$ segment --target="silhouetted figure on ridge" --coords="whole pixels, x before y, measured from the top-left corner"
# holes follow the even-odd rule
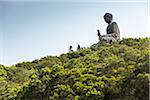
[[[117,23],[112,21],[113,19],[113,17],[111,13],[105,13],[104,18],[105,22],[108,23],[107,29],[106,30],[107,34],[105,35],[101,35],[99,30],[97,30],[97,31],[99,38],[100,42],[101,42],[105,41],[110,43],[111,42],[115,42],[119,40],[120,40],[120,33],[119,28],[117,24]]]
[[[79,44],[78,43],[77,50],[80,50],[81,48]]]
[[[73,49],[72,48],[74,47],[70,46],[69,47],[69,52],[73,52]]]

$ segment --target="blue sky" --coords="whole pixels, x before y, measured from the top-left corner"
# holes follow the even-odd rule
[[[103,15],[107,12],[112,13],[114,17],[114,21],[118,23],[121,33],[121,37],[127,38],[128,37],[138,38],[139,37],[149,37],[148,20],[148,16],[149,12],[148,7],[148,0],[132,0],[128,1],[110,0],[109,1],[103,0],[81,0],[83,1],[77,0],[71,0],[73,1],[65,0],[43,0],[45,1],[39,0],[26,0],[28,1],[23,0],[17,1],[19,0],[7,0],[5,1],[1,0],[0,3],[0,59],[0,63],[8,66],[24,61],[31,61],[35,59],[38,59],[45,56],[52,55],[59,55],[68,52],[68,47],[72,44],[74,51],[79,43],[83,47],[87,47],[99,41],[98,40],[96,30],[100,28],[101,34],[106,34],[106,29],[107,25],[103,19]]]

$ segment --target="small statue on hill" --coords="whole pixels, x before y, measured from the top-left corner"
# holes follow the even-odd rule
[[[108,23],[107,29],[106,30],[107,34],[105,35],[101,35],[99,30],[97,30],[98,35],[100,42],[106,41],[108,43],[115,42],[119,40],[120,40],[120,33],[119,28],[117,24],[117,23],[112,21],[113,19],[113,18],[112,14],[108,13],[107,12],[104,16],[104,19],[106,23]]]

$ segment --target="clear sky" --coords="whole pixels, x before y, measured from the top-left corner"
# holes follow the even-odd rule
[[[93,44],[98,42],[96,30],[100,28],[101,34],[106,34],[106,29],[107,25],[103,19],[103,15],[107,12],[112,13],[114,17],[114,21],[118,23],[121,33],[121,37],[127,38],[128,37],[138,38],[139,37],[150,37],[148,26],[148,17],[149,11],[148,4],[148,0],[108,0],[110,1],[104,0],[26,0],[28,1],[22,0],[0,0],[0,63],[8,66],[24,61],[31,61],[35,59],[38,59],[45,56],[54,55],[59,55],[68,52],[68,47],[72,44],[74,51],[79,43],[83,47],[88,47]]]

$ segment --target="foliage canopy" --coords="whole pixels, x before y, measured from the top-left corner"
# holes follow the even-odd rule
[[[55,56],[49,56],[29,62],[22,62],[10,67],[5,67],[7,66],[0,65],[0,99],[8,100],[11,99],[19,99],[24,100],[29,99],[29,100],[33,99],[54,100],[63,100],[61,99],[70,100],[130,100],[149,100],[149,76],[150,78],[149,69],[149,56],[150,52],[149,47],[149,38],[141,38],[137,39],[129,38],[128,39],[124,39],[119,42],[111,44],[95,44],[88,48],[81,49],[77,51],[64,54],[61,54],[59,57]]]

